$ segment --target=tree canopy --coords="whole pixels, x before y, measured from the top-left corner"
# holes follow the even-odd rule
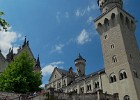
[[[24,93],[37,91],[41,88],[38,87],[41,85],[41,77],[42,79],[41,73],[33,71],[33,67],[34,65],[33,58],[32,60],[30,56],[29,56],[27,52],[24,52],[22,53],[11,62],[5,70],[0,76],[0,91],[11,92],[13,91],[17,93]]]

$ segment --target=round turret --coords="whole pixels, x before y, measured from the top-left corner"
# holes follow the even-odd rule
[[[78,58],[74,61],[75,63],[75,65],[77,69],[78,76],[84,76],[85,74],[85,67],[86,61],[83,57],[82,59],[82,56],[79,54]]]
[[[98,1],[98,6],[99,6],[102,13],[104,13],[111,9],[111,8],[115,6],[119,6],[121,9],[123,6],[123,1],[121,0],[98,0],[97,3]]]

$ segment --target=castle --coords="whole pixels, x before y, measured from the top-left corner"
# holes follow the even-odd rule
[[[139,87],[140,81],[140,54],[138,46],[134,34],[136,26],[135,23],[135,18],[123,9],[123,1],[121,0],[98,0],[98,5],[100,9],[102,14],[97,18],[94,21],[96,29],[98,32],[100,36],[101,41],[104,60],[104,69],[92,73],[88,75],[85,74],[86,60],[79,54],[78,58],[74,61],[75,65],[77,69],[77,73],[73,72],[72,66],[69,70],[69,71],[62,69],[56,67],[52,73],[49,82],[46,86],[46,89],[52,87],[56,90],[62,89],[65,93],[68,93],[74,91],[78,94],[88,93],[92,93],[102,89],[103,93],[112,94],[118,93],[119,99],[120,100],[140,100],[140,85]]]
[[[0,52],[0,73],[2,73],[6,68],[11,61],[13,61],[14,58],[18,56],[22,53],[26,51],[30,56],[33,60],[34,64],[34,68],[33,66],[34,69],[33,70],[37,72],[40,72],[41,70],[40,62],[39,55],[37,59],[35,59],[33,54],[29,46],[29,41],[26,40],[26,36],[23,44],[21,48],[21,45],[18,49],[16,55],[13,51],[13,48],[11,48],[10,47],[9,52],[6,56],[5,58],[1,52],[1,49]]]

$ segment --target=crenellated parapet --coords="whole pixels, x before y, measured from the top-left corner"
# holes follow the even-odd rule
[[[118,25],[121,25],[119,26],[126,30],[129,30],[124,33],[128,32],[126,33],[130,32],[128,33],[134,33],[135,31],[136,26],[135,22],[136,22],[134,17],[129,14],[125,11],[121,9],[116,6],[115,7],[110,10],[110,11],[105,14],[103,14],[93,21],[95,21],[95,27],[96,29],[99,33],[101,35],[114,27]]]
[[[106,12],[113,7],[117,5],[118,6],[121,8],[123,7],[123,1],[121,0],[98,0],[97,2],[99,7],[100,7],[101,12],[104,13]]]

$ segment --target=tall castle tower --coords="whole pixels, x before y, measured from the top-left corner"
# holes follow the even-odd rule
[[[115,93],[119,93],[119,100],[140,100],[140,54],[134,34],[136,26],[135,25],[135,18],[124,10],[123,7],[123,1],[121,0],[98,0],[98,4],[102,13],[96,20],[95,18],[95,26],[100,36],[101,41],[102,45],[102,49],[104,58],[104,62],[105,70],[107,76],[109,87],[105,87],[103,88],[104,92],[106,91],[111,94]]]

